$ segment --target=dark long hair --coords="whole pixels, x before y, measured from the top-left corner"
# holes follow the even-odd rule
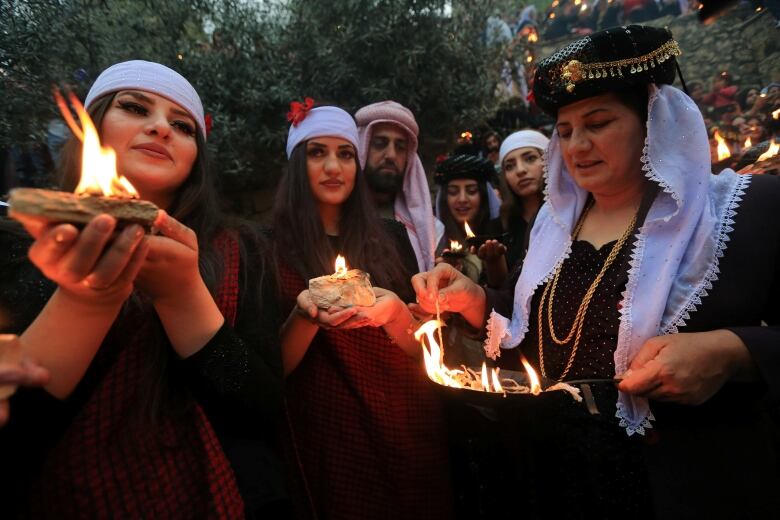
[[[241,270],[245,270],[251,260],[253,268],[258,268],[260,283],[255,287],[246,287],[246,276],[238,278],[243,284],[239,287],[240,305],[249,298],[258,302],[257,312],[261,312],[263,278],[267,273],[263,251],[267,251],[262,238],[248,222],[226,216],[221,209],[209,164],[208,149],[202,133],[196,130],[197,155],[189,175],[177,190],[170,207],[165,209],[170,215],[195,231],[198,238],[200,275],[214,298],[225,268],[223,255],[215,241],[221,233],[229,233],[238,241]],[[139,388],[138,419],[147,424],[156,425],[165,414],[191,412],[186,386],[173,375],[174,355],[160,321],[155,318],[145,325],[152,327],[150,344],[144,346],[150,361],[144,365]],[[58,181],[63,190],[73,191],[78,183],[81,159],[81,142],[73,136],[64,146],[57,170]],[[138,323],[129,316],[156,315],[150,303],[137,292],[126,303],[112,332],[121,338],[125,333],[123,327],[137,327]],[[105,116],[115,98],[115,94],[109,94],[93,102],[88,111],[99,133]],[[249,259],[250,244],[252,250],[261,252]]]
[[[445,236],[447,240],[455,240],[465,245],[466,237],[464,226],[457,221],[450,210],[447,200],[447,184],[440,186],[441,194],[438,198],[438,213],[442,222],[445,227]],[[469,226],[476,235],[485,234],[490,234],[489,226],[490,220],[489,210],[488,187],[486,182],[477,181],[480,197],[480,206],[474,222],[469,222]]]
[[[397,244],[385,230],[377,216],[360,167],[356,160],[356,176],[353,190],[341,207],[339,238],[343,251],[335,252],[327,236],[308,180],[306,150],[307,140],[298,144],[292,152],[287,169],[278,186],[273,212],[274,248],[276,258],[283,260],[307,280],[333,272],[337,253],[344,254],[351,268],[358,268],[369,272],[375,285],[395,291],[404,290],[409,284],[409,274],[403,266],[397,248]]]

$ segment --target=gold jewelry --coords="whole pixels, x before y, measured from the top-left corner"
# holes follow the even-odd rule
[[[573,345],[565,367],[558,380],[563,380],[572,367],[580,341],[585,317],[591,300],[609,267],[613,264],[617,256],[632,233],[636,224],[638,211],[633,217],[627,229],[612,248],[603,266],[586,293],[578,309],[568,335],[563,340],[559,339],[555,332],[552,318],[555,292],[562,269],[564,260],[557,266],[551,282],[546,285],[539,303],[537,316],[538,334],[538,347],[541,373],[544,377],[548,377],[545,368],[543,342],[543,319],[545,300],[547,300],[547,320],[551,338],[557,345],[566,345],[575,335]],[[586,216],[593,204],[592,202],[585,208],[572,234],[572,241],[576,240],[583,225]]]

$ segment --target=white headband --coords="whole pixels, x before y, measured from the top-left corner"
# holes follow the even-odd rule
[[[140,60],[133,60],[115,64],[103,71],[98,77],[86,97],[85,105],[88,109],[93,102],[107,94],[127,89],[136,89],[150,92],[164,97],[180,106],[192,116],[205,140],[206,136],[206,130],[203,107],[200,99],[194,88],[185,78],[175,71],[161,64]]]
[[[351,115],[338,107],[330,106],[321,106],[308,111],[304,119],[296,125],[291,125],[288,134],[286,152],[289,159],[295,147],[302,142],[317,137],[335,137],[342,138],[348,141],[358,150],[358,132],[356,124]]]
[[[500,147],[499,158],[499,164],[502,164],[507,154],[517,149],[525,147],[533,147],[545,151],[549,143],[549,139],[539,132],[532,130],[522,130],[510,134],[502,143]]]

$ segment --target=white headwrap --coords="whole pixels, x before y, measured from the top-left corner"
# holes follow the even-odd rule
[[[630,258],[627,284],[623,296],[617,345],[614,355],[615,372],[622,375],[645,341],[655,336],[672,333],[685,324],[717,279],[719,259],[723,255],[736,211],[751,177],[727,170],[716,176],[711,174],[708,137],[699,110],[690,98],[674,87],[650,85],[646,142],[642,157],[644,176],[661,187],[641,228]],[[531,234],[529,251],[515,290],[513,315],[511,322],[493,311],[488,328],[489,339],[501,339],[503,348],[514,348],[522,341],[529,327],[530,304],[535,291],[549,280],[555,269],[571,252],[571,233],[586,203],[588,193],[574,183],[561,156],[557,131],[553,136],[545,158],[546,200],[538,215]],[[653,419],[647,399],[620,393],[617,405],[617,415],[628,434],[643,433]]]
[[[310,110],[304,119],[296,125],[291,125],[289,129],[286,150],[288,160],[297,144],[316,137],[337,137],[349,141],[358,151],[358,134],[355,122],[350,114],[340,108],[332,106],[322,106]]]
[[[412,112],[398,103],[391,101],[384,101],[361,108],[355,115],[358,124],[360,145],[358,151],[361,163],[366,164],[373,128],[376,124],[389,123],[398,127],[407,134],[408,140],[406,168],[401,192],[396,196],[394,204],[394,218],[402,223],[406,228],[418,262],[418,267],[421,272],[432,270],[434,266],[434,252],[437,241],[428,180],[421,161],[417,153],[418,145],[418,127]]]
[[[92,103],[106,94],[113,93],[121,90],[134,89],[146,91],[162,96],[177,104],[192,116],[205,140],[206,130],[203,106],[195,89],[185,78],[175,71],[161,64],[140,60],[131,60],[113,65],[102,72],[95,81],[87,95],[85,102],[85,108],[89,108]]]
[[[527,147],[533,147],[539,149],[543,152],[546,150],[549,143],[549,139],[538,131],[532,130],[522,130],[513,133],[506,137],[500,146],[499,159],[499,164],[503,164],[503,161],[507,154],[517,149]]]

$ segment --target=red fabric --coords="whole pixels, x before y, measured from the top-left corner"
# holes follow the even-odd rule
[[[720,108],[732,104],[736,102],[737,86],[733,85],[719,89],[703,96],[703,104],[710,105],[716,108]]]
[[[65,433],[47,456],[40,478],[34,483],[30,496],[43,498],[31,504],[31,516],[66,518],[210,518],[229,519],[244,518],[244,508],[231,467],[206,416],[200,406],[193,402],[188,413],[166,415],[158,428],[138,427],[136,421],[128,420],[136,406],[143,363],[150,362],[146,349],[148,327],[142,323],[150,317],[141,315],[135,335],[128,337]],[[229,322],[234,321],[238,291],[238,253],[236,240],[223,238],[220,245],[225,254],[225,274],[218,294],[217,303]]]
[[[365,328],[349,331],[319,331],[301,363],[287,379],[289,428],[288,434],[290,465],[299,469],[301,482],[293,499],[296,504],[313,504],[318,518],[339,519],[426,519],[451,518],[447,445],[441,409],[424,374],[422,367],[391,342],[381,328]],[[279,265],[283,305],[290,310],[298,293],[304,289],[304,282],[290,267]]]

